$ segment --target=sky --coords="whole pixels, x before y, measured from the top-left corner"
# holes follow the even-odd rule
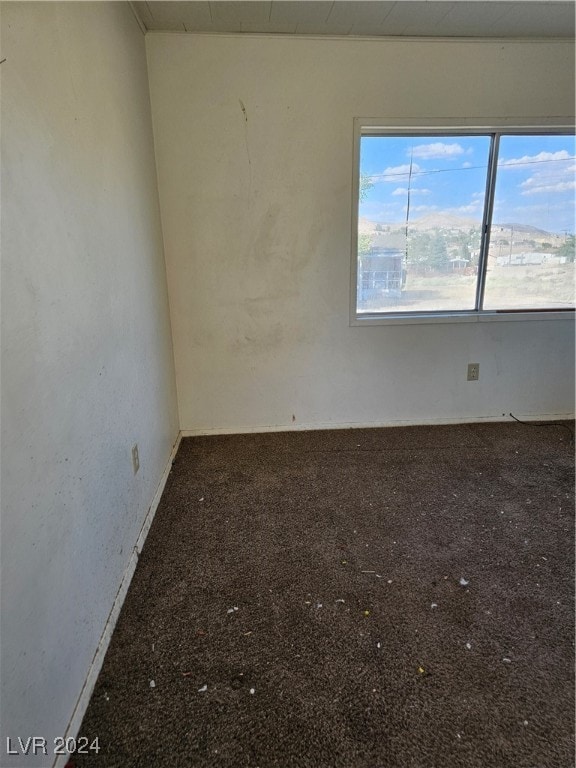
[[[490,136],[429,135],[425,136],[379,136],[361,137],[360,173],[370,177],[374,185],[360,204],[359,216],[382,223],[403,223],[406,219],[408,192],[410,187],[410,221],[435,213],[443,213],[481,221],[485,197],[488,160],[491,142]],[[501,135],[496,185],[493,224],[508,223],[528,224],[552,233],[575,233],[576,144],[574,135],[541,135],[523,136]]]

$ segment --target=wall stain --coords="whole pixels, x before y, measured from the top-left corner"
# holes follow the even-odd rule
[[[240,99],[239,98],[239,103],[244,116],[244,117],[246,124],[248,121],[247,112],[244,104],[242,100]]]
[[[249,195],[248,193],[249,202],[251,201],[252,193],[252,173],[251,158],[248,139],[248,130],[247,126],[248,122],[247,110],[242,100],[239,98],[239,103],[243,114],[244,120],[244,134],[246,151],[248,163],[249,175]]]
[[[280,321],[275,323],[252,329],[231,341],[229,348],[232,350],[242,349],[248,347],[254,352],[268,352],[279,349],[284,344],[285,329]]]

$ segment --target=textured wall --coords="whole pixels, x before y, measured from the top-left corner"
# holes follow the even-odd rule
[[[178,429],[166,282],[155,172],[144,39],[126,3],[2,3],[2,11],[2,229],[2,730],[0,765],[9,766],[5,738],[64,735],[145,516],[166,466]],[[133,476],[131,454],[132,443],[139,443],[141,470]],[[51,765],[52,759],[26,757],[17,765]]]
[[[174,339],[181,428],[190,431],[406,422],[499,417],[510,411],[525,415],[569,413],[573,410],[574,372],[573,323],[563,321],[348,327],[354,117],[421,118],[534,118],[573,114],[574,47],[569,43],[353,40],[150,34],[146,39]],[[466,381],[467,362],[481,363],[481,380],[471,385]]]

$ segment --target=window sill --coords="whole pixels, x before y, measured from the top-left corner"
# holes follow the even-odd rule
[[[350,327],[382,325],[411,324],[462,323],[513,321],[575,320],[574,310],[496,311],[473,311],[437,313],[405,314],[367,314],[363,316],[355,316],[350,319]]]

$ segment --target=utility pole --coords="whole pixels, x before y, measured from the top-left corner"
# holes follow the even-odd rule
[[[513,239],[514,229],[513,225],[511,225],[510,235],[510,239],[509,260],[509,265],[511,265],[512,257]]]
[[[406,216],[405,231],[405,264],[406,270],[408,265],[408,232],[409,218],[410,208],[411,186],[411,182],[413,167],[413,149],[411,149],[410,164],[408,181],[407,204]]]

